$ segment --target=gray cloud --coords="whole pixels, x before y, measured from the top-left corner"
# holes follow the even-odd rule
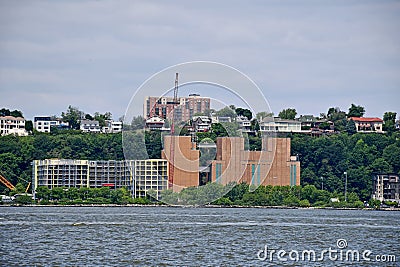
[[[145,1],[1,1],[0,9],[0,106],[22,109],[28,118],[38,114],[60,114],[70,103],[88,112],[101,111],[110,111],[117,117],[122,116],[135,89],[151,75],[170,65],[193,60],[211,60],[231,65],[249,75],[262,89],[275,113],[286,107],[295,107],[300,113],[315,114],[326,111],[330,106],[339,106],[346,111],[352,102],[366,106],[367,115],[380,116],[386,111],[399,111],[397,100],[399,96],[400,74],[400,3],[395,1],[337,1],[333,2],[315,1],[256,1],[248,3],[240,1],[203,1],[199,2],[177,1],[169,2]]]

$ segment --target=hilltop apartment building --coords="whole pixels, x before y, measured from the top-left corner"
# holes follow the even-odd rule
[[[69,123],[67,122],[63,122],[61,119],[53,118],[49,116],[35,116],[34,119],[33,123],[34,129],[40,132],[50,133],[52,127],[68,128],[69,127]]]
[[[0,116],[0,135],[7,135],[12,134],[20,136],[24,136],[28,135],[27,131],[25,129],[25,119],[21,117],[5,116]]]
[[[383,120],[379,118],[356,117],[352,117],[348,119],[351,120],[355,123],[356,130],[357,132],[366,133],[376,132],[377,133],[383,133]]]
[[[144,118],[147,119],[154,117],[159,117],[163,119],[167,119],[171,120],[173,116],[173,111],[175,112],[175,116],[176,120],[181,121],[187,121],[191,119],[196,113],[207,113],[210,109],[210,98],[206,97],[202,97],[197,94],[191,94],[187,97],[180,97],[177,99],[177,103],[174,103],[173,97],[166,97],[168,96],[160,97],[146,97],[144,101]]]

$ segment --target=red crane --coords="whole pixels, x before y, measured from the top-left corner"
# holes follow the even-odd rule
[[[174,179],[174,172],[175,152],[175,126],[176,114],[175,109],[177,104],[178,105],[179,104],[178,99],[178,73],[176,73],[175,84],[174,91],[173,106],[172,113],[173,113],[171,126],[170,135],[171,133],[170,152],[169,175],[169,184],[168,188],[172,188]]]

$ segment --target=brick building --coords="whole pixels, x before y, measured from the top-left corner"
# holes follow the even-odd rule
[[[288,186],[300,185],[300,163],[296,156],[291,156],[290,151],[291,147],[290,138],[263,138],[262,151],[249,151],[244,149],[244,138],[238,137],[222,137],[217,139],[216,150],[216,159],[210,162],[210,168],[207,168],[207,180],[224,184],[231,182],[235,182],[239,183],[244,182],[255,185],[275,185]],[[169,161],[169,180],[174,184],[173,191],[176,192],[186,187],[201,185],[199,161],[200,154],[198,149],[189,136],[173,136],[174,140],[169,136],[164,136],[164,149],[162,152],[162,158]]]
[[[173,187],[173,191],[175,192],[179,191],[184,188],[199,185],[199,159],[200,155],[199,150],[196,149],[196,144],[192,142],[190,136],[164,136],[164,149],[162,152],[162,159],[168,160],[169,164],[168,168],[169,170],[169,188]]]
[[[175,110],[176,120],[181,121],[187,121],[191,119],[196,113],[207,113],[210,109],[210,98],[206,97],[202,97],[197,94],[191,94],[187,97],[179,97],[176,104],[175,102],[174,104],[173,97],[169,97],[165,96],[161,97],[146,97],[144,103],[144,118],[147,119],[154,117],[166,118],[171,120],[173,115],[172,111]]]

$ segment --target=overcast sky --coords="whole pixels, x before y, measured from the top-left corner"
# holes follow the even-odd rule
[[[281,109],[289,107],[296,108],[299,114],[310,114],[319,115],[333,105],[347,111],[351,103],[365,106],[367,116],[382,116],[385,111],[400,112],[400,1],[394,1],[228,1],[0,1],[0,107],[22,110],[26,118],[32,119],[36,115],[59,115],[71,104],[88,113],[110,111],[116,119],[124,114],[130,99],[138,87],[153,74],[169,66],[188,61],[201,60],[220,62],[231,66],[243,72],[255,81],[269,101],[272,110],[277,115]]]

